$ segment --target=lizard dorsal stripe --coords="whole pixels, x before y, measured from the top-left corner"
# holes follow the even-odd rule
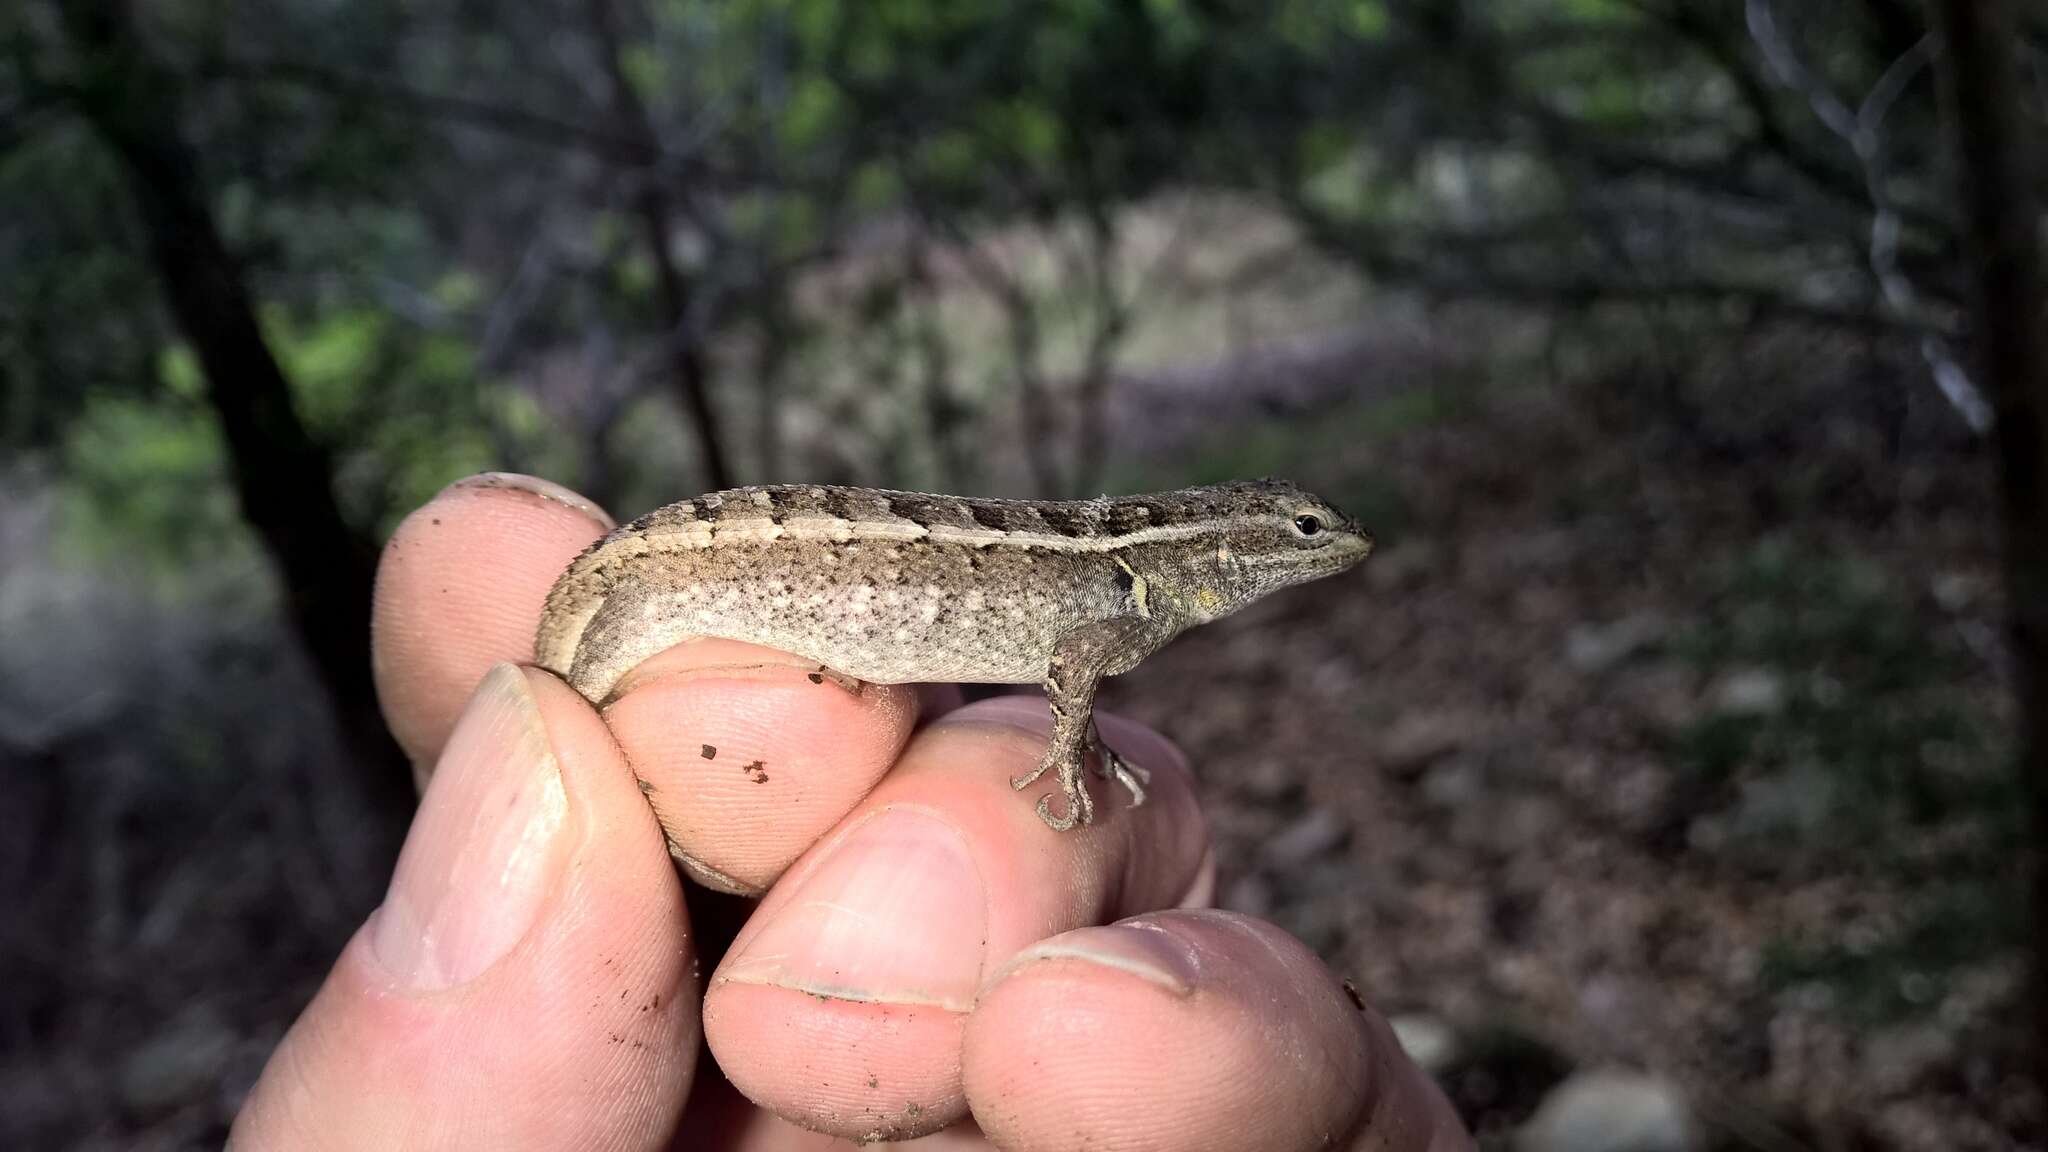
[[[614,548],[631,548],[631,554],[690,551],[727,543],[763,544],[870,540],[963,545],[977,549],[1002,546],[1061,552],[1102,553],[1137,546],[1206,537],[1247,517],[1242,507],[1209,490],[1066,502],[1047,502],[957,497],[877,489],[812,486],[769,486],[712,493],[663,508],[635,522],[624,539],[600,545],[581,560],[587,565],[602,566],[623,554]]]

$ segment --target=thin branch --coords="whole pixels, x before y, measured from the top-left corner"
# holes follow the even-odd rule
[[[40,132],[57,119],[58,105],[53,101],[21,101],[0,109],[0,156],[27,144]]]
[[[1776,283],[1746,283],[1702,277],[1624,280],[1600,271],[1566,268],[1536,274],[1483,267],[1449,270],[1443,261],[1398,250],[1385,235],[1354,223],[1334,220],[1313,205],[1282,193],[1282,203],[1314,244],[1347,257],[1370,276],[1445,297],[1518,303],[1552,303],[1575,307],[1610,302],[1638,302],[1648,294],[1704,304],[1732,303],[1773,313],[1849,327],[1868,327],[1877,322],[1918,329],[1901,318],[1873,318],[1868,309],[1822,303],[1790,295]]]
[[[1861,188],[1855,176],[1803,148],[1794,137],[1770,95],[1768,84],[1749,67],[1736,42],[1721,34],[1698,10],[1684,5],[1672,8],[1636,0],[1628,0],[1630,7],[1665,24],[1703,51],[1730,79],[1755,124],[1760,144],[1815,186],[1846,202],[1861,203]]]
[[[649,148],[647,142],[625,133],[521,107],[415,87],[403,81],[299,61],[275,59],[228,59],[213,62],[205,71],[219,77],[263,83],[284,83],[336,99],[375,103],[426,121],[458,124],[567,151],[578,151],[622,166],[674,168],[703,164],[694,136],[692,149]]]
[[[479,332],[474,360],[479,376],[494,372],[536,303],[543,295],[555,265],[551,228],[544,224],[534,229],[511,279],[497,295]]]
[[[1924,37],[1888,66],[1857,109],[1853,111],[1807,70],[1777,24],[1770,0],[1745,0],[1745,16],[1751,36],[1781,84],[1805,97],[1819,122],[1848,145],[1862,167],[1867,196],[1873,212],[1868,249],[1868,264],[1889,310],[1911,320],[1926,311],[1916,289],[1898,261],[1900,223],[1898,212],[1885,187],[1883,122],[1903,91],[1932,61],[1938,48],[1932,36]],[[1939,391],[1972,431],[1980,435],[1989,431],[1995,418],[1991,407],[1944,339],[1924,331],[1918,348]]]

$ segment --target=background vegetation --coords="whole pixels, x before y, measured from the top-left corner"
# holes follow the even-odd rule
[[[1192,636],[1119,686],[1117,702],[1180,737],[1203,770],[1231,905],[1280,919],[1396,1013],[1489,1141],[1512,1131],[1573,1068],[1625,1063],[1672,1085],[1715,1145],[1767,1148],[2012,1148],[2044,1138],[2026,912],[2048,718],[2048,374],[2040,264],[2044,183],[2028,163],[2048,137],[2048,14],[2019,0],[1493,0],[555,0],[504,11],[467,3],[34,0],[0,11],[0,1042],[0,1143],[22,1147],[217,1146],[238,1097],[386,876],[412,788],[377,714],[365,656],[370,579],[382,534],[445,483],[487,467],[550,475],[626,514],[729,483],[815,481],[1060,497],[1285,471],[1358,513],[1386,545],[1364,574]]]

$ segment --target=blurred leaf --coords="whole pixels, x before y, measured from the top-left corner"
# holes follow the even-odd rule
[[[1390,20],[1384,0],[1351,0],[1347,11],[1349,31],[1360,40],[1377,40],[1383,38],[1389,30]]]
[[[842,101],[837,86],[826,77],[812,74],[801,77],[790,97],[781,121],[780,134],[782,145],[793,152],[801,152],[817,146],[826,136],[838,128]]]
[[[642,101],[650,105],[656,105],[667,88],[668,76],[667,63],[653,44],[637,43],[622,44],[620,51],[620,67],[628,82]]]
[[[886,162],[871,161],[857,169],[852,181],[852,198],[855,204],[867,211],[876,212],[895,206],[902,195],[902,181],[894,167]]]
[[[344,310],[320,317],[302,331],[281,309],[269,309],[265,322],[266,334],[291,384],[302,417],[311,427],[331,435],[348,428],[355,421],[367,394],[367,378],[387,339],[388,322],[384,314],[366,309]]]
[[[254,556],[254,545],[226,482],[225,458],[216,423],[206,406],[171,393],[152,399],[123,396],[91,397],[70,427],[63,447],[63,547],[84,557],[174,587],[182,574],[216,568],[227,558]],[[165,356],[166,375],[188,373],[191,357],[173,353]]]
[[[455,268],[447,271],[435,281],[431,294],[435,301],[452,312],[460,313],[477,308],[485,300],[485,288],[481,279],[467,269]]]

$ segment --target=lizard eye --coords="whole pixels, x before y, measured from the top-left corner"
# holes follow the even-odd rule
[[[1322,518],[1317,514],[1310,512],[1303,512],[1294,517],[1292,523],[1297,534],[1303,538],[1313,537],[1321,533],[1326,526]]]

